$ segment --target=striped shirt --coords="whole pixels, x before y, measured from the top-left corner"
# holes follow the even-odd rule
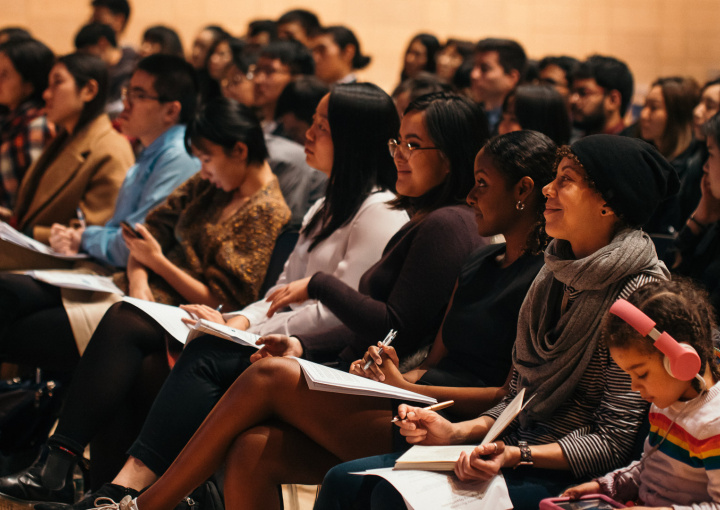
[[[584,374],[569,399],[558,407],[550,420],[533,424],[531,428],[521,428],[517,420],[506,429],[503,441],[510,445],[516,445],[522,440],[531,445],[558,443],[569,463],[573,475],[578,478],[589,475],[598,476],[626,463],[632,450],[638,430],[648,409],[648,405],[637,392],[632,391],[630,377],[614,363],[605,344],[601,340]],[[514,369],[508,395],[497,405],[483,414],[496,419],[517,394],[518,373]],[[617,298],[626,298],[636,289],[657,278],[641,273],[630,278],[620,292]],[[564,294],[565,310],[576,299],[580,292],[566,286]]]

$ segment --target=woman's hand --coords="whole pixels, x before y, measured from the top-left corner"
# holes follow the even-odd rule
[[[720,220],[720,200],[713,196],[710,187],[708,174],[704,171],[701,181],[701,199],[696,209],[693,214],[693,217],[700,223],[707,226]]]
[[[272,317],[277,311],[286,307],[293,303],[300,303],[309,299],[307,287],[311,276],[303,279],[297,280],[276,290],[267,297],[266,301],[272,303],[267,313],[267,317]]]
[[[377,346],[370,346],[362,359],[356,361],[351,364],[350,373],[396,386],[400,386],[406,382],[399,370],[399,360],[395,349],[391,346],[383,346],[380,341]],[[373,363],[365,371],[364,367],[369,359],[373,359]],[[382,354],[377,354],[380,347],[384,348]]]
[[[258,352],[254,353],[250,356],[250,361],[253,363],[265,357],[301,357],[303,353],[302,345],[296,337],[274,334],[261,337],[256,343],[263,346]]]
[[[190,305],[180,305],[180,308],[186,311],[195,317],[197,319],[187,318],[181,318],[182,322],[190,326],[194,326],[198,319],[203,319],[215,323],[225,325],[226,323],[221,313],[215,309],[205,305],[199,304],[194,304]]]
[[[472,481],[486,481],[498,474],[501,468],[508,464],[510,460],[508,455],[509,450],[505,448],[505,444],[501,441],[490,443],[475,447],[472,452],[461,452],[460,456],[455,464],[454,471],[456,475],[460,480],[465,482]]]
[[[591,481],[566,489],[560,496],[567,497],[574,499],[578,499],[584,495],[593,494],[597,494],[601,492],[601,488],[599,483],[595,481]]]
[[[66,255],[73,255],[79,252],[81,242],[82,234],[84,231],[84,227],[73,228],[65,226],[61,224],[56,223],[51,226],[49,241],[51,247],[55,252]]]
[[[158,273],[158,268],[166,259],[158,242],[147,229],[144,225],[138,223],[134,226],[136,230],[142,237],[137,237],[133,235],[124,227],[122,227],[122,236],[131,254],[138,262],[152,270]]]
[[[134,281],[130,280],[129,283],[128,293],[130,297],[144,300],[154,302],[154,297],[147,281],[148,280],[142,281],[138,280]]]
[[[435,412],[426,410],[422,408],[410,406],[406,404],[401,404],[398,408],[398,416],[400,419],[394,423],[400,428],[400,432],[410,444],[435,445],[446,445],[456,443],[455,425]]]

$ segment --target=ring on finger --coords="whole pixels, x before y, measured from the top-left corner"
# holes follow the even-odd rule
[[[494,449],[493,453],[497,453],[498,449],[498,446],[496,442],[493,442]]]

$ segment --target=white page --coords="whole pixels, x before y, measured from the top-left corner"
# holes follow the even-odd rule
[[[533,396],[524,403],[525,388],[523,388],[505,409],[497,419],[480,444],[483,445],[494,441],[515,418],[527,404],[532,400]]]
[[[110,293],[123,295],[124,293],[113,282],[111,277],[69,271],[55,270],[31,270],[24,273],[36,279],[58,287],[75,289]]]
[[[295,358],[303,370],[308,386],[312,389],[323,391],[370,396],[384,397],[431,404],[437,403],[436,399],[379,382],[318,364],[299,358]]]
[[[180,320],[183,318],[193,318],[189,313],[177,307],[153,302],[125,296],[122,300],[133,305],[144,311],[166,330],[169,334],[180,342],[185,344],[189,331],[192,329]]]
[[[501,474],[497,475],[487,482],[461,482],[453,475],[428,471],[416,471],[412,470],[396,471],[390,468],[375,469],[353,474],[380,476],[392,484],[403,497],[410,510],[436,510],[440,509],[463,510],[507,510],[513,508],[506,484]]]
[[[51,256],[56,258],[72,260],[89,258],[87,254],[64,255],[56,252],[46,245],[23,234],[4,222],[0,221],[0,238],[6,241],[16,245],[30,250],[36,252]]]
[[[256,344],[256,342],[261,336],[249,332],[230,327],[226,325],[216,323],[200,318],[192,329],[205,333],[221,337],[235,342],[239,344],[249,346],[260,350],[261,346]]]

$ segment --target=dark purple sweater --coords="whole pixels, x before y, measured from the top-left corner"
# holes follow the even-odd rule
[[[442,207],[430,213],[418,222],[409,221],[389,241],[380,260],[361,277],[358,292],[332,276],[321,272],[314,275],[308,285],[309,296],[322,302],[342,321],[343,325],[313,334],[300,336],[306,358],[320,362],[336,359],[351,362],[361,357],[368,347],[383,339],[391,328],[396,329],[398,334],[393,344],[402,359],[433,340],[440,325],[457,277],[466,258],[486,241],[478,235],[473,210],[464,205]]]

